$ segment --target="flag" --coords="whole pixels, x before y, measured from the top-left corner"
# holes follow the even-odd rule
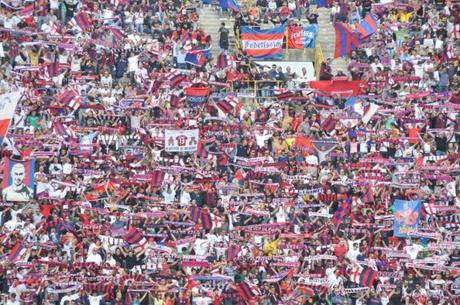
[[[314,48],[316,45],[316,38],[318,29],[316,24],[312,24],[305,26],[289,26],[288,28],[287,41],[289,49],[294,48],[298,49],[307,48]]]
[[[60,72],[60,64],[58,61],[47,65],[46,67],[46,71],[48,75],[49,78],[52,78],[58,76]]]
[[[10,251],[8,257],[8,259],[11,263],[15,263],[21,260],[25,254],[27,250],[21,243],[17,243]]]
[[[47,31],[48,34],[53,35],[59,35],[60,33],[60,27],[55,24],[54,22],[49,29]]]
[[[127,243],[131,245],[132,244],[138,243],[144,238],[143,233],[142,231],[136,228],[132,228],[123,236],[123,240],[127,242]]]
[[[254,29],[245,25],[241,29],[241,36],[242,48],[245,52],[247,56],[260,59],[263,58],[273,58],[280,57],[281,55],[285,29],[283,25],[270,29]]]
[[[222,100],[218,102],[217,103],[218,110],[219,110],[224,113],[223,114],[224,118],[227,114],[231,113],[234,109],[238,108],[241,104],[236,96],[227,96]]]
[[[361,34],[361,38],[365,38],[371,35],[377,31],[377,19],[373,14],[369,13],[366,16],[358,26],[356,30],[357,30],[357,32]]]
[[[67,137],[68,136],[73,138],[77,136],[76,135],[74,131],[67,125],[66,125],[59,121],[54,121],[52,124],[54,132],[59,135],[65,137]]]
[[[334,23],[334,27],[336,35],[336,39],[335,48],[334,58],[347,56],[348,55],[359,46],[359,44],[356,33],[352,33],[346,24],[342,23]]]
[[[349,208],[351,201],[350,199],[347,199],[341,203],[338,208],[335,212],[332,218],[332,220],[333,224],[337,227],[340,225],[343,219],[346,215],[349,209]]]
[[[206,62],[207,59],[205,54],[203,50],[192,50],[187,53],[185,58],[185,62],[196,66],[203,66]]]
[[[20,9],[17,13],[17,15],[21,17],[28,17],[33,15],[34,11],[34,5],[32,4]]]
[[[378,110],[379,108],[379,106],[373,103],[370,103],[366,105],[363,110],[363,114],[362,119],[363,123],[367,124],[372,118]]]
[[[216,193],[214,192],[208,192],[206,191],[202,193],[203,203],[206,206],[210,207],[215,206],[217,205],[218,197]]]
[[[67,104],[68,107],[75,111],[78,110],[81,105],[81,98],[80,96],[76,96],[76,97],[69,101]]]
[[[191,220],[195,223],[198,223],[201,215],[201,208],[197,206],[193,206],[191,207],[190,208],[190,216]]]
[[[227,0],[227,7],[231,9],[235,12],[241,12],[241,8],[240,7],[236,1],[237,0]]]
[[[0,143],[1,145],[8,132],[10,126],[11,120],[14,115],[17,105],[20,99],[21,99],[22,93],[18,91],[13,92],[0,95]]]
[[[160,170],[155,170],[152,175],[152,186],[155,187],[161,187],[165,178],[166,174],[166,173]]]
[[[421,202],[420,200],[413,200],[409,201],[396,199],[394,205],[395,210],[394,213],[395,217],[393,225],[393,232],[394,236],[399,237],[409,237],[409,233],[417,231],[420,216]]]
[[[369,203],[374,202],[375,198],[374,199],[374,195],[371,185],[367,186],[361,197],[361,201],[364,203]]]
[[[328,133],[332,132],[335,128],[336,124],[336,120],[331,113],[326,119],[322,122],[321,127],[324,131]]]
[[[240,251],[240,246],[232,244],[231,246],[230,244],[227,250],[227,254],[226,259],[228,261],[232,261],[236,259],[237,259],[238,255]]]
[[[166,75],[166,78],[169,80],[171,87],[175,87],[179,85],[182,81],[186,80],[187,76],[180,71],[175,69],[174,69]]]
[[[206,87],[189,87],[185,89],[185,93],[188,105],[193,107],[198,106],[207,102],[209,93],[210,93],[210,89]]]
[[[366,266],[367,267],[364,267],[360,275],[360,278],[359,282],[360,286],[367,287],[372,287],[372,286],[377,278],[378,276],[378,272]]]
[[[61,105],[66,105],[70,103],[76,96],[77,95],[75,91],[70,89],[64,89],[56,98],[57,102]]]
[[[236,285],[236,289],[239,294],[244,301],[248,303],[253,300],[256,296],[260,295],[260,291],[255,285],[251,285],[247,283],[240,283]]]
[[[122,31],[121,29],[114,27],[109,27],[110,30],[116,39],[119,40],[123,39],[125,35]]]
[[[215,215],[216,214],[210,213],[211,217],[212,230],[215,230],[221,228],[223,224],[223,217]]]
[[[202,209],[201,212],[201,222],[204,230],[208,230],[207,231],[212,229],[212,222],[211,213],[206,209]]]
[[[78,27],[77,26],[84,32],[88,30],[92,25],[92,21],[86,12],[82,12],[74,16],[69,22],[70,26],[74,27]]]
[[[217,68],[222,69],[224,69],[228,67],[236,68],[237,67],[237,63],[234,57],[234,56],[223,53],[220,53],[217,58],[217,62],[216,64]]]

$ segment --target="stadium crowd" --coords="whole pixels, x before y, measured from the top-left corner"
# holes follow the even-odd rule
[[[360,95],[351,97],[349,91],[324,92],[311,88],[306,77],[277,66],[262,66],[239,50],[228,50],[228,30],[222,24],[220,45],[223,52],[213,59],[206,50],[211,46],[210,33],[202,31],[195,3],[176,0],[36,0],[2,0],[0,10],[0,95],[18,91],[22,94],[2,147],[2,157],[14,160],[35,160],[34,191],[23,190],[27,200],[17,202],[14,189],[3,189],[0,216],[0,286],[3,305],[77,305],[268,304],[391,305],[460,304],[460,136],[459,5],[452,0],[397,2],[362,0],[324,3],[332,8],[331,21],[346,21],[353,28],[371,11],[378,19],[378,30],[351,54],[350,69],[333,76],[329,58],[321,66],[320,81],[359,82]],[[234,13],[236,34],[243,25],[290,23],[305,19],[317,24],[316,3],[300,0],[261,0],[243,5],[242,13]],[[196,148],[185,152],[171,151],[165,130],[197,130]],[[418,217],[418,229],[405,238],[394,236],[394,220]],[[421,209],[406,217],[395,210],[395,200],[421,200]],[[205,90],[206,100],[196,103],[193,94]],[[12,171],[24,176],[25,167],[17,166]]]

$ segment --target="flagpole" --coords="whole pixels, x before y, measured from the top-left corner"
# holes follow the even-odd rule
[[[289,57],[289,53],[288,38],[289,30],[289,26],[287,26],[286,29],[285,33],[286,47],[286,59],[290,58]]]

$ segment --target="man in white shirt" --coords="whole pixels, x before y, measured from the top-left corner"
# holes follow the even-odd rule
[[[79,293],[78,292],[73,294],[72,293],[70,290],[60,301],[60,305],[65,305],[63,304],[67,301],[74,301],[79,299],[80,297]]]
[[[90,305],[100,305],[100,301],[105,297],[105,293],[104,295],[99,295],[93,294],[95,295],[88,295],[88,300]]]
[[[15,293],[12,293],[8,298],[7,303],[6,301],[6,305],[20,305],[20,303]]]
[[[89,263],[91,262],[96,264],[99,265],[102,263],[102,258],[100,254],[98,253],[96,248],[93,248],[90,253],[89,253],[87,257],[86,262]]]

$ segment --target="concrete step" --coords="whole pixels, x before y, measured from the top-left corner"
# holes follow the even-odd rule
[[[330,9],[326,8],[317,8],[318,18],[318,40],[321,46],[322,52],[325,59],[329,58],[333,59],[335,48],[335,31],[330,21]],[[332,60],[331,65],[332,73],[336,74],[338,70],[342,70],[345,74],[349,75],[347,70],[348,64],[348,59],[342,58],[337,58]]]

